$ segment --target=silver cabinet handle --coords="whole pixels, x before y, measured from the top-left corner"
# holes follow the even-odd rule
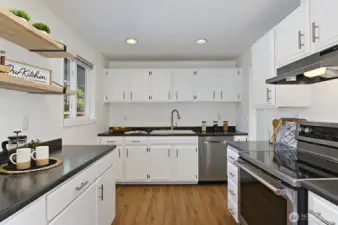
[[[176,91],[175,96],[176,94],[176,99],[178,99],[178,91]]]
[[[312,25],[312,42],[315,43],[317,39],[319,39],[318,35],[317,37],[316,34],[316,29],[319,29],[319,26],[315,24],[317,23],[313,22]]]
[[[221,91],[221,99],[223,99],[223,91]]]
[[[127,157],[128,159],[129,154],[128,149],[126,149]]]
[[[229,159],[233,161],[237,160],[233,157],[231,156],[228,156],[228,160]]]
[[[141,141],[131,141],[134,143],[139,143]]]
[[[123,91],[123,98],[124,100],[126,96],[125,95],[125,91]]]
[[[168,157],[170,157],[170,149],[168,149]]]
[[[298,31],[298,48],[301,49],[302,49],[303,46],[304,48],[304,44],[302,42],[302,37],[304,37],[304,34],[301,33],[301,31]]]
[[[168,97],[169,101],[171,99],[171,95],[169,90],[168,92]]]
[[[228,191],[230,192],[232,196],[236,196],[235,195],[234,191],[230,190]]]
[[[102,183],[100,188],[99,186],[99,190],[101,190],[101,196],[99,196],[99,200],[100,198],[102,202],[104,199],[104,187]]]
[[[131,91],[130,94],[130,99],[133,99],[133,95]]]
[[[216,144],[226,144],[226,141],[204,141],[205,144],[213,143]]]
[[[267,90],[267,101],[268,103],[271,99],[270,95],[271,91],[268,87]]]
[[[176,149],[176,157],[178,157],[178,149]]]
[[[213,99],[215,99],[215,95],[216,95],[215,91],[213,91]]]
[[[75,188],[77,190],[75,191],[80,191],[82,189],[90,182],[88,181],[84,181],[86,182],[83,182],[80,184],[81,185]]]
[[[322,222],[327,225],[334,225],[337,223],[329,221],[322,217],[320,212],[316,212],[310,209],[308,209],[308,212],[318,219]]]
[[[230,172],[228,173],[231,177],[235,177],[236,176],[232,173]]]
[[[121,153],[119,148],[118,150],[119,154],[118,152],[119,155],[119,159],[121,157]]]
[[[115,143],[117,141],[107,141],[107,143]]]

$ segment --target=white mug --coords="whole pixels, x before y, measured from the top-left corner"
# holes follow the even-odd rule
[[[40,146],[35,148],[37,149],[31,153],[31,157],[36,161],[36,165],[39,166],[44,166],[49,164],[49,146]],[[36,155],[34,158],[34,154]]]
[[[11,162],[17,166],[17,169],[21,170],[23,169],[27,169],[31,167],[31,149],[29,148],[21,148],[16,150],[16,153],[12,154],[9,158]],[[13,159],[13,158],[16,154],[16,163]]]

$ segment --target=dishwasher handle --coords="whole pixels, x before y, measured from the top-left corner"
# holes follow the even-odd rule
[[[205,139],[204,144],[225,144],[228,142],[224,141],[210,141],[206,140]]]

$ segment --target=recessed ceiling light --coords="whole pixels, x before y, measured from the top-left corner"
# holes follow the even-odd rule
[[[138,41],[137,40],[133,38],[130,38],[126,40],[126,43],[133,45],[138,43]]]
[[[206,44],[207,43],[207,39],[198,39],[197,41],[196,39],[196,44]]]

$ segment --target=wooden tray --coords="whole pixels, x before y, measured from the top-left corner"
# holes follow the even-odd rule
[[[0,167],[0,174],[21,174],[34,172],[46,170],[57,167],[63,163],[62,160],[60,160],[56,158],[50,158],[49,160],[49,164],[45,166],[41,167],[37,167],[35,164],[35,161],[32,161],[32,163],[31,168],[23,170],[18,170],[15,165],[3,164]]]

